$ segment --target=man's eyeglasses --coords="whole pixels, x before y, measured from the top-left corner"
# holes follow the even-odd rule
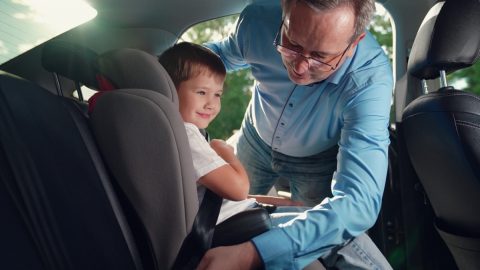
[[[288,47],[286,44],[282,44],[281,31],[284,24],[283,19],[276,34],[273,44],[276,48],[278,52],[286,58],[292,60],[301,57],[307,61],[310,70],[327,71],[331,71],[336,70],[342,59],[352,44],[350,42],[347,47],[342,53],[335,56],[327,62],[317,59],[314,57],[305,56],[304,54],[293,49]],[[335,65],[328,63],[339,57],[339,59]]]

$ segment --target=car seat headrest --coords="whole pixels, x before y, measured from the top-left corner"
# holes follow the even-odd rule
[[[422,23],[417,33],[413,44],[408,63],[408,72],[419,79],[434,79],[438,77],[441,69],[448,73],[457,70],[470,66],[475,63],[479,56],[480,44],[480,32],[478,28],[480,24],[480,2],[477,0],[457,0],[453,1],[440,2],[432,7]]]
[[[152,90],[162,94],[174,102],[178,104],[178,99],[175,87],[167,72],[159,62],[157,57],[137,49],[122,48],[113,50],[100,55],[98,59],[99,72],[113,82],[119,88],[128,88]]]
[[[97,61],[98,54],[92,50],[75,44],[63,41],[50,41],[43,46],[41,59],[42,65],[46,70],[56,73],[71,80],[81,83],[92,89],[99,89],[99,83],[97,79],[98,69],[96,60]]]

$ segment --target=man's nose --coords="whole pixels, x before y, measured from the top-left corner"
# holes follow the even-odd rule
[[[309,67],[309,64],[308,59],[302,56],[300,56],[296,58],[293,64],[294,71],[299,74],[302,74],[308,71]]]

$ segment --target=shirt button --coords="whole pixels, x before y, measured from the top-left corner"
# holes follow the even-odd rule
[[[276,139],[279,139],[280,137],[281,136],[276,136]]]
[[[289,107],[293,107],[293,103],[289,103]]]
[[[282,126],[286,125],[282,122],[281,125]]]

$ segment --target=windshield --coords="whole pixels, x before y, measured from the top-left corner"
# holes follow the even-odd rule
[[[97,12],[84,1],[80,0],[2,0],[0,3],[0,64],[1,64],[57,35],[75,27],[95,17]]]

